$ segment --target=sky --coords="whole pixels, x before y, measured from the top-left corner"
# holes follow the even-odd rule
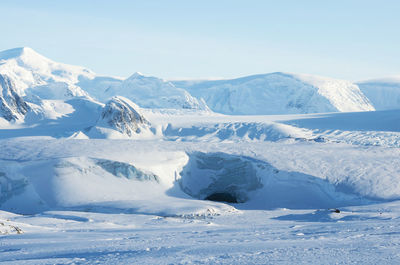
[[[200,0],[144,0],[140,1],[108,0],[73,0],[65,1],[43,0],[2,0],[0,4],[1,24],[0,50],[26,46],[55,61],[84,66],[99,74],[127,77],[136,71],[168,79],[230,78],[277,71],[320,75],[355,81],[396,75],[400,75],[400,1],[340,0],[282,0],[278,1],[258,0]]]

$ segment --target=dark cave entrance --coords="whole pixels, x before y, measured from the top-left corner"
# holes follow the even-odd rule
[[[238,203],[238,199],[233,195],[230,193],[222,192],[219,192],[211,194],[204,199],[206,200],[221,202],[234,203]]]

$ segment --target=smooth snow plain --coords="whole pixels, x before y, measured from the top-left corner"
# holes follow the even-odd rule
[[[230,116],[210,113],[145,110],[141,112],[158,132],[153,138],[139,139],[81,139],[58,134],[57,119],[53,123],[4,129],[0,130],[0,183],[1,187],[0,238],[0,261],[9,264],[285,264],[291,263],[344,264],[398,264],[400,260],[400,208],[399,125],[400,110],[368,112],[262,116]],[[239,203],[227,203],[204,200],[214,193],[229,193]],[[66,120],[75,115],[71,112],[60,118]]]

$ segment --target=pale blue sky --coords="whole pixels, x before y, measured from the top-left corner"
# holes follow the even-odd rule
[[[1,24],[0,50],[23,46],[27,46],[56,61],[85,66],[100,74],[115,75],[125,77],[137,71],[165,78],[237,77],[252,74],[280,71],[315,74],[353,80],[359,80],[400,74],[400,1],[340,0],[330,1],[326,0],[298,0],[262,1],[208,0],[194,1],[160,0],[126,1],[120,0],[104,1],[74,0],[64,1],[44,0],[2,0],[0,4]]]

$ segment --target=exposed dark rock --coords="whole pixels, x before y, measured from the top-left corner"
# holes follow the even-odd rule
[[[17,93],[14,87],[15,87],[12,81],[6,76],[0,74],[0,116],[9,121],[15,121],[22,118],[28,111],[30,109],[26,102]]]
[[[140,133],[142,127],[147,127],[150,123],[137,111],[138,107],[128,99],[121,97],[115,97],[110,100],[106,104],[97,123],[98,126],[111,128],[123,134],[127,134],[129,136]]]

